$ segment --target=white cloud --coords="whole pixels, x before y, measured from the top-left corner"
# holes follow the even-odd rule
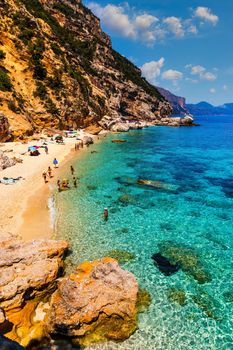
[[[156,42],[172,36],[178,38],[197,35],[199,28],[200,21],[208,21],[216,24],[217,20],[208,8],[198,7],[195,11],[195,15],[189,18],[180,18],[173,16],[162,18],[163,17],[158,18],[149,13],[140,13],[135,8],[130,6],[127,2],[120,5],[115,5],[110,3],[104,6],[95,1],[91,1],[87,6],[99,17],[101,21],[110,32],[119,36],[126,37],[135,40],[139,40],[147,45],[152,46]]]
[[[135,25],[138,29],[139,28],[147,29],[151,27],[151,25],[159,21],[160,20],[156,17],[148,14],[142,14],[144,15],[140,15],[135,18]]]
[[[215,94],[216,93],[216,89],[215,88],[211,88],[209,91],[211,92],[209,93]]]
[[[210,81],[213,81],[217,79],[217,76],[214,74],[210,72],[207,72],[201,75],[201,77],[202,79]]]
[[[190,70],[190,74],[199,76],[200,79],[209,81],[213,81],[217,79],[217,75],[213,73],[206,70],[206,68],[200,65],[192,66],[194,65],[186,65],[185,68]]]
[[[168,29],[177,37],[183,37],[185,35],[185,31],[184,30],[180,19],[176,17],[173,16],[165,18],[163,22],[167,25]]]
[[[134,38],[136,38],[136,33],[134,25],[132,23],[129,18],[127,14],[124,13],[124,8],[120,6],[116,6],[111,4],[109,4],[104,7],[103,7],[96,3],[91,3],[90,2],[89,7],[105,24],[109,29],[115,32],[120,35],[127,37]]]
[[[205,71],[206,70],[203,66],[199,65],[195,66],[193,66],[189,67],[191,68],[191,74],[194,75],[202,75]]]
[[[200,7],[197,7],[194,13],[195,16],[205,21],[212,23],[214,25],[216,25],[219,20],[219,17],[211,12],[211,9],[207,8],[208,7],[204,7],[198,6]]]
[[[156,84],[156,78],[160,76],[161,70],[162,66],[163,67],[165,60],[162,56],[158,61],[153,61],[145,63],[141,68],[142,72],[142,74],[146,79],[152,83]]]
[[[189,33],[196,34],[198,33],[198,29],[197,29],[196,25],[191,24],[188,28],[187,30]]]
[[[223,85],[222,89],[224,90],[222,91],[227,91],[228,90],[228,86],[227,85]]]
[[[171,69],[168,70],[164,72],[163,71],[162,78],[165,80],[170,80],[174,82],[176,82],[178,80],[182,79],[183,75],[183,73],[179,71]]]

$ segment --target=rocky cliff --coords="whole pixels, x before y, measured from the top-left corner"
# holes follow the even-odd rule
[[[171,107],[157,89],[142,78],[140,70],[112,48],[110,39],[101,29],[99,19],[78,0],[0,0],[0,110],[5,115],[0,120],[0,136],[3,141],[12,138],[22,138],[46,127],[61,128],[87,126],[98,123],[103,117],[107,115],[114,119],[120,117],[127,120],[144,120],[149,121],[158,120],[171,114]]]
[[[163,88],[159,87],[157,87],[158,90],[163,97],[172,105],[173,111],[173,115],[177,115],[181,116],[187,114],[188,114],[188,110],[186,106],[186,101],[184,97],[177,96],[173,94],[169,91]]]

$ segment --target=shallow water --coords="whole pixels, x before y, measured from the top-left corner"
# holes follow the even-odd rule
[[[198,121],[203,125],[193,128],[181,128],[155,127],[125,134],[109,136],[102,142],[90,147],[87,155],[81,156],[75,165],[76,173],[80,178],[78,188],[59,194],[56,199],[58,213],[57,224],[57,235],[68,239],[71,243],[73,251],[72,262],[76,264],[86,259],[91,260],[102,257],[114,249],[126,250],[135,254],[136,258],[121,265],[135,274],[142,288],[146,288],[152,296],[152,303],[148,311],[139,315],[139,329],[130,339],[122,343],[111,342],[90,347],[90,349],[133,349],[180,350],[233,349],[233,304],[229,302],[226,293],[233,292],[233,162],[233,117],[203,117]],[[190,247],[199,258],[203,267],[211,276],[211,282],[200,284],[186,271],[181,270],[170,276],[165,276],[154,264],[151,258],[153,254],[158,252],[158,244],[164,241],[171,241]],[[186,295],[186,304],[182,306],[169,300],[168,296],[170,288],[182,289]],[[136,183],[138,179],[162,181],[162,188],[143,186]],[[104,207],[109,207],[109,221],[104,223],[102,215]],[[120,137],[128,141],[120,144],[112,143],[111,139]]]

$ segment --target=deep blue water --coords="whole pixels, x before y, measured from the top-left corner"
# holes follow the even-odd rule
[[[125,250],[135,254],[135,259],[121,265],[135,274],[141,287],[147,289],[152,297],[152,303],[148,311],[139,315],[139,330],[128,340],[123,343],[109,343],[93,346],[93,349],[105,349],[208,350],[233,350],[233,344],[233,172],[233,116],[225,117],[201,117],[196,120],[201,123],[201,127],[185,128],[154,127],[118,135],[109,135],[104,141],[92,146],[73,164],[80,179],[77,189],[61,193],[57,197],[58,216],[57,221],[57,235],[70,239],[73,251],[72,259],[75,264],[87,259],[92,260],[104,256],[113,249]],[[170,276],[163,275],[154,264],[151,256],[159,251],[160,243],[168,241],[192,252],[203,270],[210,276],[210,281],[200,284],[189,272],[182,269]],[[171,288],[178,289],[185,293],[186,301],[182,307],[169,298]],[[137,179],[160,181],[161,188],[138,185]],[[109,221],[104,223],[102,215],[104,207],[109,207]],[[110,142],[115,138],[125,139],[128,143],[116,144]]]

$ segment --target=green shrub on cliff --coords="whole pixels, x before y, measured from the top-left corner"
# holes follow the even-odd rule
[[[9,102],[8,100],[8,108],[15,113],[19,113],[20,111],[20,110],[17,106],[14,100],[10,100]]]
[[[40,82],[38,82],[36,89],[34,93],[34,94],[35,97],[39,97],[42,101],[43,100],[47,97],[47,90],[45,86]]]
[[[1,60],[5,59],[6,55],[4,52],[5,51],[0,50],[0,60]]]
[[[8,75],[6,70],[2,67],[0,67],[0,91],[11,91],[12,89],[12,84],[9,76]]]

